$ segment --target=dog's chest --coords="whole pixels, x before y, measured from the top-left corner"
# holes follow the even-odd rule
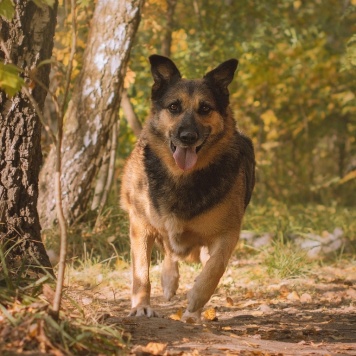
[[[147,176],[149,189],[149,197],[158,215],[164,215],[171,214],[180,219],[185,220],[189,220],[211,209],[223,200],[232,187],[236,179],[239,169],[239,158],[232,155],[225,155],[211,165],[206,169],[194,172],[178,180],[173,178],[163,163],[155,153],[151,150],[149,146],[146,146],[144,152],[144,159],[145,171]]]
[[[158,228],[163,239],[165,239],[165,246],[171,250],[175,254],[179,256],[185,256],[190,253],[191,249],[197,246],[201,246],[205,244],[201,234],[188,228],[186,224],[182,221],[178,219],[173,215],[162,217],[155,223],[159,222]]]

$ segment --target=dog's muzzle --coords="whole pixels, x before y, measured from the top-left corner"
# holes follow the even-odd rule
[[[198,153],[202,147],[204,143],[197,139],[197,137],[190,136],[186,136],[183,141],[182,139],[178,140],[170,140],[170,148],[173,154],[173,157],[178,167],[185,171],[191,170],[196,164],[198,157]],[[188,142],[192,142],[189,145]]]

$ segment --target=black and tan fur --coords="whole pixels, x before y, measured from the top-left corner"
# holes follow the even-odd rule
[[[123,176],[121,198],[122,206],[129,212],[133,275],[131,315],[156,316],[150,305],[150,292],[149,269],[151,251],[155,241],[162,246],[165,254],[161,280],[165,299],[171,299],[177,291],[179,277],[178,260],[200,257],[204,266],[193,287],[188,293],[188,306],[183,318],[199,319],[202,308],[210,298],[226,268],[229,259],[238,241],[244,212],[250,200],[254,184],[254,154],[251,141],[237,130],[229,105],[228,86],[233,78],[238,62],[234,59],[225,62],[205,75],[203,79],[191,80],[182,79],[180,73],[173,62],[165,57],[155,55],[150,57],[151,69],[154,80],[152,91],[152,106],[151,115],[144,128],[139,140],[126,165]]]

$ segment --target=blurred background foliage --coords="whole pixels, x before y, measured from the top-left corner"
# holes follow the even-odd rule
[[[184,76],[190,78],[202,76],[207,71],[228,58],[239,58],[239,73],[230,87],[231,103],[239,128],[253,138],[257,155],[258,179],[254,200],[262,202],[271,197],[291,203],[314,202],[329,204],[333,202],[349,205],[355,204],[356,172],[356,75],[356,1],[325,0],[308,1],[226,0],[218,2],[211,0],[182,0],[177,2],[173,24],[171,56]],[[149,0],[146,4],[141,25],[131,57],[129,76],[129,94],[140,118],[144,119],[148,114],[151,77],[146,58],[153,53],[160,53],[166,24],[165,20],[166,0]],[[127,152],[127,142],[122,135],[121,146],[122,153]]]
[[[143,9],[142,19],[131,56],[125,84],[137,117],[143,122],[149,113],[152,80],[147,59],[149,55],[162,52],[168,29],[171,35],[170,55],[184,76],[190,78],[200,77],[224,60],[234,57],[239,59],[239,69],[237,77],[230,86],[231,103],[239,128],[253,139],[257,158],[257,185],[254,198],[254,202],[264,202],[269,197],[289,203],[314,202],[324,204],[354,205],[356,198],[356,52],[356,0],[317,0],[312,2],[297,0],[270,1],[264,0],[224,0],[219,2],[212,0],[147,0]],[[60,0],[51,85],[52,91],[61,99],[66,65],[69,59],[71,16],[65,2]],[[73,83],[81,68],[83,52],[96,1],[78,0],[77,4],[78,46],[74,62]],[[124,119],[120,121],[119,157],[125,158],[131,150],[136,138]],[[171,3],[176,4],[171,19],[166,14]]]
[[[167,36],[171,37],[170,55],[184,76],[190,78],[200,77],[224,60],[234,57],[239,59],[238,75],[230,86],[230,100],[239,128],[253,139],[257,160],[257,184],[254,197],[254,202],[264,202],[269,197],[289,203],[309,203],[355,205],[356,198],[356,0],[283,0],[279,1],[257,0],[146,0],[139,29],[131,56],[125,83],[132,104],[139,119],[144,122],[149,113],[149,100],[152,81],[148,61],[148,55],[165,52],[164,47]],[[51,89],[61,101],[66,66],[69,62],[71,34],[71,13],[64,0],[60,0],[51,79]],[[96,1],[77,0],[77,52],[75,57],[72,85],[81,68],[83,53]],[[119,157],[124,158],[129,154],[136,138],[124,119],[120,121]],[[0,74],[0,85],[5,86],[9,83],[16,89],[22,83],[15,83],[13,69],[9,65]],[[0,12],[3,16],[11,14],[11,0],[1,2]],[[166,16],[172,3],[174,9],[172,17]],[[44,144],[45,155],[49,143],[48,139]]]

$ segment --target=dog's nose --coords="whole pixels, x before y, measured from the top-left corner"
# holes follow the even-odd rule
[[[188,130],[182,130],[179,134],[179,138],[182,143],[187,144],[193,144],[198,140],[198,136],[197,132]]]

